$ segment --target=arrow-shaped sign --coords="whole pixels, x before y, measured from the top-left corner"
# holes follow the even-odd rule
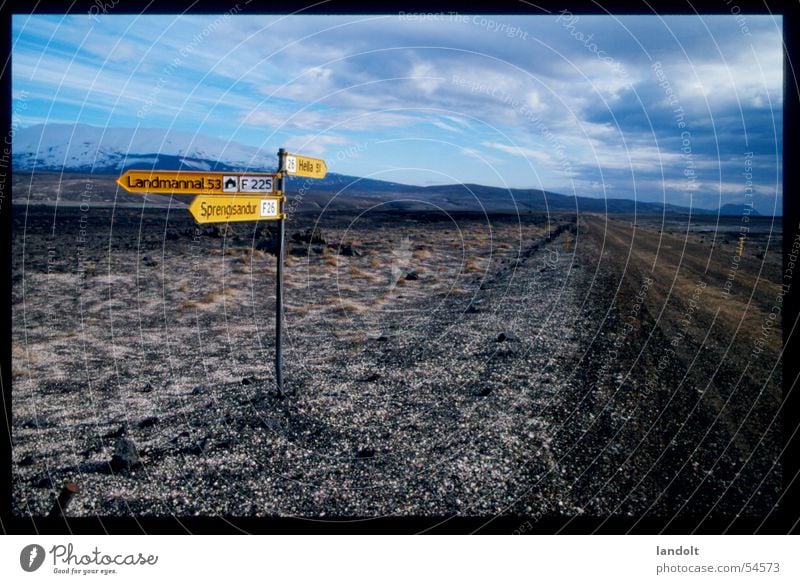
[[[286,162],[285,169],[286,173],[293,176],[297,176],[321,179],[325,177],[327,172],[327,167],[325,161],[321,159],[314,158],[293,154],[286,154]]]
[[[116,180],[117,184],[129,192],[138,193],[230,195],[238,193],[272,195],[281,194],[275,191],[278,174],[266,173],[222,173],[183,171],[128,170]]]
[[[198,224],[269,220],[277,220],[282,218],[282,197],[265,197],[245,196],[226,197],[202,195],[195,198],[189,207],[189,211]]]

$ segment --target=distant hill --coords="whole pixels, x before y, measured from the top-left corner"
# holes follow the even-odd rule
[[[277,166],[276,156],[253,147],[193,133],[162,129],[102,128],[86,125],[47,124],[20,129],[14,135],[12,162],[14,170],[34,172],[41,181],[57,181],[63,172],[93,176],[100,184],[128,169],[234,171],[274,171]],[[323,179],[305,183],[305,179],[296,178],[288,179],[288,191],[304,188],[303,198],[298,198],[298,209],[343,208],[419,209],[424,210],[507,212],[579,212],[661,214],[717,214],[713,211],[625,199],[605,199],[567,195],[534,189],[506,189],[474,184],[460,184],[424,187],[330,173]],[[41,193],[49,189],[34,191],[35,180],[28,182],[31,193],[15,193],[15,199],[43,200]],[[106,200],[121,201],[142,199],[120,191]],[[70,189],[51,189],[64,199],[70,198]],[[735,205],[725,205],[726,214],[740,214]],[[108,188],[117,190],[112,181],[108,181]]]
[[[12,165],[17,169],[59,172],[63,170],[84,173],[118,173],[128,168],[199,170],[231,170],[241,168],[273,170],[276,166],[276,155],[263,155],[259,149],[203,135],[174,130],[122,128],[104,128],[80,124],[49,124],[29,127],[15,131],[12,150]]]
[[[719,215],[726,216],[741,216],[748,214],[751,216],[760,216],[762,215],[750,205],[738,204],[725,204],[719,208]]]

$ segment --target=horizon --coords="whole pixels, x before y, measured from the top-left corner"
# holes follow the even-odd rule
[[[745,24],[734,16],[646,17],[437,15],[439,16],[225,16],[13,16],[12,115],[19,130],[41,124],[83,124],[103,128],[150,128],[188,132],[273,152],[275,143],[327,161],[331,172],[422,187],[469,183],[498,188],[535,189],[575,196],[655,202],[714,210],[727,204],[751,204],[760,212],[782,210],[782,18],[748,15]]]

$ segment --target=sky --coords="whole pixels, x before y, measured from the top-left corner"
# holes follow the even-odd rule
[[[433,15],[286,16],[245,14],[235,9],[222,15],[15,15],[12,22],[12,122],[20,127],[46,123],[80,123],[103,127],[158,128],[195,132],[276,152],[278,146],[325,159],[331,172],[422,185],[473,183],[503,187],[538,188],[574,195],[656,201],[703,208],[750,201],[762,214],[780,210],[782,191],[782,21],[780,16],[757,15],[687,16],[573,16],[566,12],[549,16],[443,14]]]

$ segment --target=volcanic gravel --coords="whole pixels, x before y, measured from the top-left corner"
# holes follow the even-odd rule
[[[64,481],[76,482],[81,489],[65,513],[69,516],[291,516],[339,518],[393,516],[522,516],[572,518],[583,515],[674,518],[680,516],[763,514],[776,500],[779,489],[775,438],[728,447],[735,432],[711,405],[700,400],[694,377],[682,392],[687,363],[677,358],[652,375],[668,339],[644,303],[634,332],[621,325],[642,284],[639,276],[624,276],[604,260],[601,239],[566,217],[522,233],[513,221],[495,234],[509,244],[495,247],[480,271],[433,272],[434,266],[412,258],[393,272],[397,287],[373,310],[368,297],[348,310],[347,288],[336,292],[340,313],[314,308],[288,312],[284,362],[287,397],[275,394],[269,304],[258,313],[259,334],[240,343],[248,318],[211,301],[193,302],[195,332],[218,335],[202,352],[205,379],[181,369],[189,355],[165,341],[170,334],[190,336],[170,326],[153,338],[164,342],[164,351],[136,351],[149,340],[147,326],[137,331],[135,319],[106,346],[85,346],[79,333],[55,349],[80,355],[87,372],[114,364],[115,371],[87,387],[79,372],[55,361],[48,371],[64,369],[59,376],[16,375],[13,396],[13,509],[17,515],[45,515]],[[35,338],[75,317],[58,311],[58,295],[70,296],[67,271],[48,274],[53,312],[37,320],[22,308],[23,276],[15,276],[15,356],[31,371],[34,359],[22,357]],[[185,232],[161,248],[127,250],[168,289],[170,278],[166,246],[186,242]],[[323,266],[329,251],[304,248],[309,266],[300,258],[286,271]],[[349,254],[346,260],[353,274],[367,269],[369,257]],[[271,273],[259,273],[259,294],[269,294]],[[320,293],[303,286],[287,290],[287,296]],[[369,251],[371,244],[363,237],[351,250]],[[109,287],[118,274],[98,272]],[[650,339],[645,359],[635,361],[646,339]],[[127,345],[117,340],[126,333],[136,341]],[[237,360],[237,352],[248,354],[246,367]],[[766,408],[759,419],[769,420],[775,410]],[[132,306],[130,298],[121,301],[118,310]],[[263,254],[250,261],[273,262]]]

